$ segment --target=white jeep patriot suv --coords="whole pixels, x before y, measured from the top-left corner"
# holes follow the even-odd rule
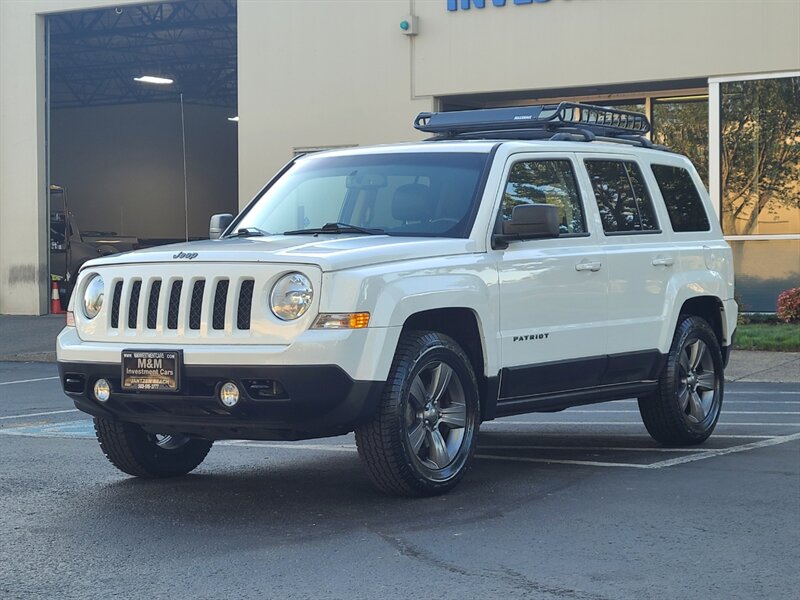
[[[634,397],[650,435],[665,445],[701,444],[715,428],[723,399],[723,375],[736,323],[732,260],[703,184],[688,159],[651,144],[645,136],[650,127],[644,115],[592,106],[564,103],[552,106],[420,114],[415,127],[435,135],[425,142],[318,153],[293,159],[238,216],[215,215],[211,226],[224,231],[219,239],[125,253],[86,262],[77,280],[67,325],[56,341],[61,383],[78,408],[93,415],[99,444],[111,463],[128,474],[145,477],[182,476],[197,467],[218,439],[295,440],[355,433],[358,450],[371,481],[385,493],[431,496],[453,488],[469,466],[482,420]]]

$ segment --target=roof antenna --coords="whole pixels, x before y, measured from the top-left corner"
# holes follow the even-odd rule
[[[188,205],[188,193],[187,178],[186,155],[185,130],[184,107],[183,92],[180,92],[181,125],[182,143],[183,172],[184,192],[185,224],[185,241],[189,242]]]

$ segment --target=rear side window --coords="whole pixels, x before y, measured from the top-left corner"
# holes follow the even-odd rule
[[[658,232],[659,230],[654,208],[639,167],[635,162],[616,160],[586,160],[585,165],[590,178],[602,221],[604,232],[608,234],[619,234],[641,232]]]
[[[651,168],[665,202],[673,231],[677,232],[708,231],[710,227],[709,221],[700,196],[690,174],[686,169],[672,166],[652,164]]]
[[[560,234],[564,236],[572,234],[585,234],[586,230],[583,209],[571,163],[567,160],[518,161],[511,168],[503,197],[501,211],[502,219],[510,220],[514,206],[525,204],[549,204],[558,207],[560,223]]]

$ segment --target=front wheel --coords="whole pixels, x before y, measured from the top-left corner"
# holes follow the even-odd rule
[[[429,496],[443,493],[454,487],[463,476],[472,458],[479,424],[479,399],[476,379],[469,359],[457,343],[446,335],[436,332],[409,331],[401,336],[383,395],[380,408],[372,420],[355,431],[359,454],[374,485],[385,493],[408,496]]]
[[[654,439],[666,445],[692,445],[702,443],[711,435],[719,419],[724,391],[723,361],[720,348],[715,333],[704,319],[694,316],[682,316],[679,321],[667,361],[660,377],[657,391],[652,395],[638,399],[640,413],[647,430]]]
[[[151,434],[135,424],[95,418],[94,423],[96,434],[102,450],[110,462],[120,470],[130,475],[146,478],[161,478],[185,475],[200,465],[210,450],[213,442],[179,435],[167,435]]]

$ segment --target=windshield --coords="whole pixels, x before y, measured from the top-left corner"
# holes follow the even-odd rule
[[[396,153],[331,157],[320,156],[301,159],[264,194],[235,225],[235,231],[251,228],[270,234],[298,233],[349,234],[355,233],[418,236],[468,237],[474,217],[479,182],[489,156],[485,153]]]

